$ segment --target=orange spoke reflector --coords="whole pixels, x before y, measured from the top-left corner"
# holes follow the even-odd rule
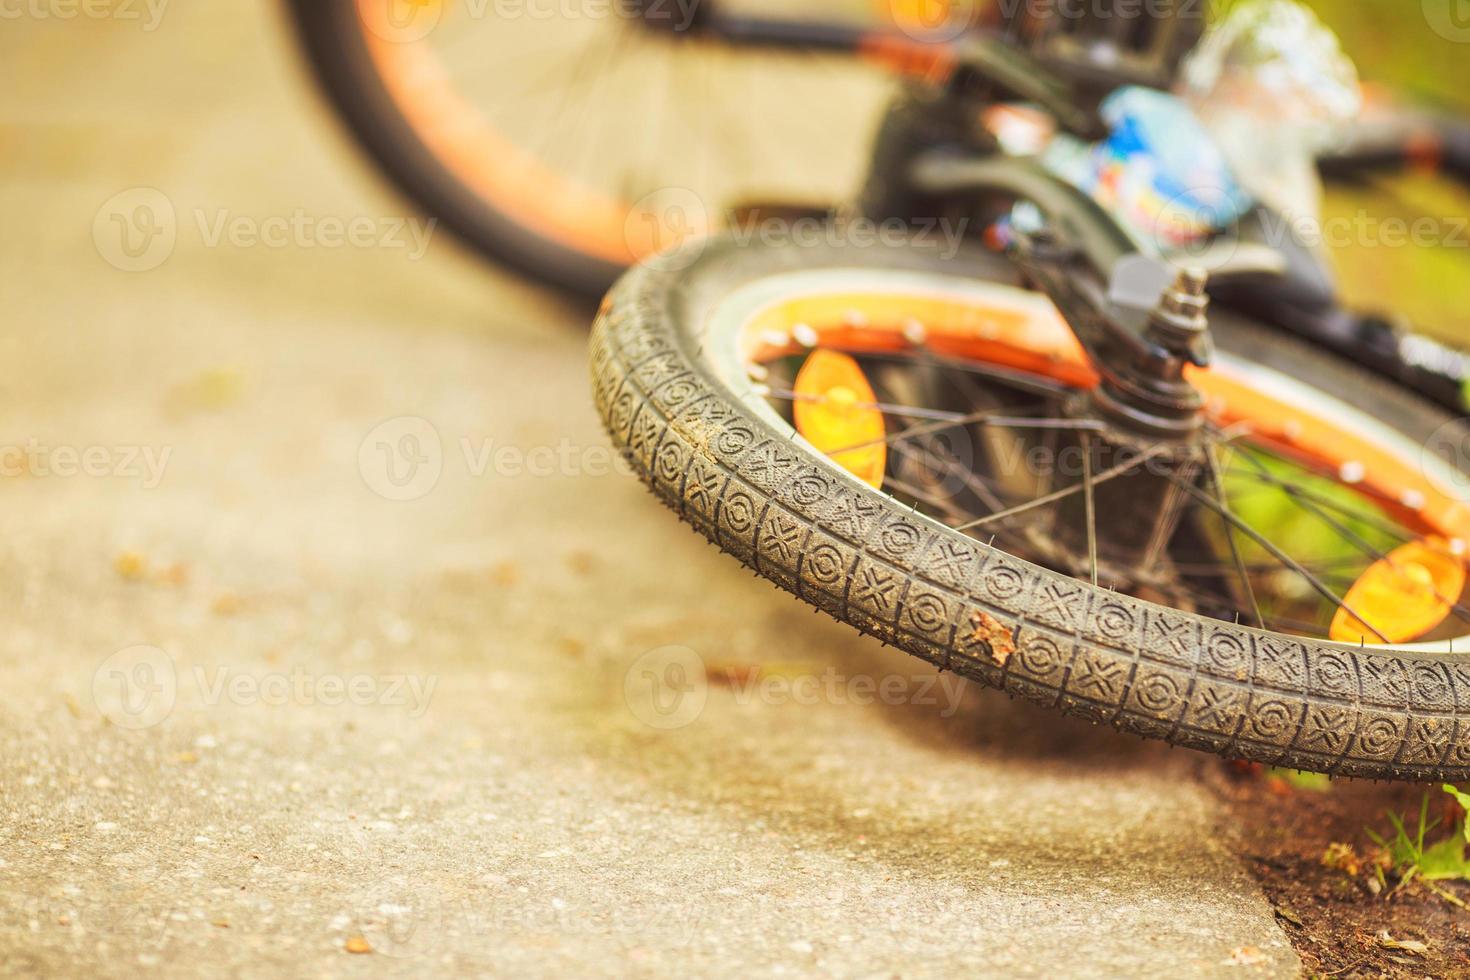
[[[1460,598],[1466,583],[1466,569],[1462,559],[1453,555],[1447,543],[1438,537],[1404,544],[1373,565],[1357,580],[1344,598],[1346,605],[1362,616],[1391,643],[1407,642],[1427,635],[1444,621]],[[1331,625],[1330,638],[1340,642],[1381,642],[1378,636],[1345,608],[1339,608]]]
[[[886,465],[886,425],[881,411],[875,407],[876,397],[860,366],[850,355],[818,348],[809,355],[798,374],[795,384],[794,416],[797,431],[819,451],[874,488],[881,489]]]

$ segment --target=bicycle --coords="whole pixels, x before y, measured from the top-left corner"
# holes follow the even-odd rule
[[[1080,91],[1044,92],[1009,53],[1028,26],[1015,0],[945,4],[930,0],[876,0],[863,18],[815,19],[811,11],[856,9],[837,0],[803,0],[793,16],[777,18],[746,0],[611,0],[582,7],[559,0],[549,16],[531,16],[550,0],[394,0],[288,0],[292,20],[321,86],[364,150],[405,195],[469,245],[498,263],[571,294],[598,300],[629,265],[659,250],[667,238],[713,233],[769,215],[828,215],[886,169],[872,154],[874,131],[905,84],[941,85],[963,75],[957,60],[985,58],[989,70],[1077,130],[1099,136],[1096,112],[1069,103],[1096,98],[1124,76],[1102,72]],[[1420,390],[1462,410],[1470,361],[1383,318],[1343,316],[1311,259],[1297,254],[1290,258],[1305,275],[1307,307],[1280,305],[1256,313]],[[1470,124],[1391,107],[1320,163],[1326,178],[1343,183],[1377,171],[1436,165],[1470,181]],[[653,160],[612,126],[568,127],[575,144],[558,146],[547,125],[605,108],[638,99],[643,132],[658,151]],[[820,125],[765,136],[773,106],[788,112],[793,103]],[[689,156],[671,156],[667,144],[683,117]],[[912,201],[867,202],[870,213],[903,214]],[[718,127],[690,124],[696,110],[718,113]],[[1144,68],[1130,80],[1156,86],[1169,83]],[[606,96],[610,75],[632,89]],[[712,206],[681,207],[680,191]],[[521,88],[529,84],[544,92],[528,102]],[[1182,9],[1204,13],[1203,3],[1184,0]],[[527,63],[540,67],[527,81],[519,69]],[[659,93],[679,78],[689,80],[670,94]],[[752,89],[757,73],[774,80]]]
[[[1107,18],[1044,25],[1021,46],[1013,35],[967,34],[949,46],[950,68],[895,104],[885,119],[863,201],[866,214],[979,220],[995,244],[945,255],[909,244],[742,245],[730,237],[697,240],[628,271],[603,302],[591,337],[594,399],[613,439],[656,495],[697,530],[769,581],[835,618],[944,669],[1037,703],[1142,736],[1235,758],[1345,776],[1454,781],[1470,776],[1470,610],[1466,603],[1468,427],[1456,417],[1459,378],[1405,358],[1392,331],[1341,311],[1306,250],[1251,234],[1253,210],[1233,218],[1240,242],[1218,250],[1220,228],[1206,228],[1181,261],[1050,166],[1006,152],[996,131],[970,124],[991,109],[1024,101],[1079,141],[1108,138],[1107,113],[1119,91],[1169,87],[1201,29],[1181,15],[1185,6],[1128,34]],[[1432,138],[1454,168],[1466,167],[1463,130],[1413,121],[1322,160],[1330,175],[1404,164]]]

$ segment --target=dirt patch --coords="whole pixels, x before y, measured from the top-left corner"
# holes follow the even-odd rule
[[[1252,764],[1210,764],[1204,780],[1222,801],[1225,835],[1258,879],[1311,977],[1470,977],[1470,911],[1454,902],[1470,902],[1470,884],[1448,881],[1399,883],[1393,870],[1378,872],[1389,860],[1367,831],[1393,836],[1387,813],[1400,813],[1411,831],[1416,830],[1422,801],[1428,791],[1430,820],[1440,820],[1425,840],[1443,840],[1464,814],[1438,786],[1380,784],[1343,780],[1317,787],[1304,786]]]

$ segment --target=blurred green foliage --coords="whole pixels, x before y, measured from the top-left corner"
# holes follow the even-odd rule
[[[1460,345],[1470,343],[1470,317],[1466,311],[1466,282],[1470,280],[1470,231],[1461,224],[1470,211],[1470,194],[1441,177],[1418,175],[1380,181],[1371,186],[1331,189],[1323,217],[1330,222],[1397,219],[1402,227],[1426,219],[1437,226],[1445,243],[1435,248],[1384,245],[1381,234],[1371,233],[1352,245],[1336,248],[1330,253],[1347,300],[1353,307],[1396,313],[1419,328]],[[1467,0],[1305,0],[1341,37],[1346,51],[1355,59],[1364,80],[1383,84],[1412,101],[1470,113],[1470,4]],[[1464,24],[1463,31],[1436,32],[1435,24]]]
[[[1470,73],[1470,4],[1462,0],[1303,0],[1340,34],[1346,50],[1357,62],[1364,79],[1385,83],[1416,98],[1450,106],[1470,108],[1470,91],[1465,84]],[[1453,40],[1435,32],[1430,18],[1437,18],[1434,23],[1464,23],[1464,41]]]

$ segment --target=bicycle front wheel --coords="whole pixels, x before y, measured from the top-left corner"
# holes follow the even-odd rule
[[[946,258],[916,247],[741,248],[723,241],[660,269],[656,263],[631,271],[607,299],[592,336],[595,399],[612,436],[658,496],[710,540],[803,601],[934,664],[1042,704],[1140,735],[1227,756],[1340,775],[1415,780],[1470,777],[1470,609],[1466,609],[1465,427],[1435,408],[1347,363],[1222,311],[1211,316],[1219,363],[1189,376],[1204,397],[1204,453],[1179,454],[1169,443],[1121,439],[1083,410],[1098,374],[1047,299],[1019,288],[1007,261],[985,252]]]

